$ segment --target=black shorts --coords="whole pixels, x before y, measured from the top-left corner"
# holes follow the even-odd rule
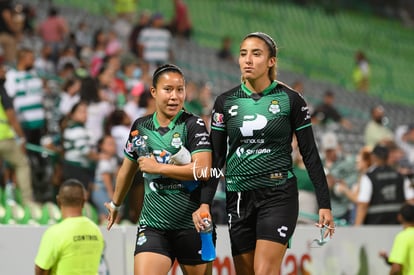
[[[296,178],[291,178],[284,184],[272,187],[241,192],[227,192],[226,198],[229,229],[233,257],[254,250],[258,239],[273,241],[279,243],[284,244],[288,243],[294,232],[296,226],[298,215],[298,194]]]
[[[172,263],[173,263],[176,258],[180,264],[189,265],[196,265],[206,263],[208,262],[201,260],[201,241],[199,233],[194,229],[188,229],[165,231],[156,229],[149,227],[138,227],[137,233],[136,244],[134,255],[143,252],[152,252],[164,255],[170,258]],[[213,236],[213,241],[215,245],[216,234],[214,229]]]

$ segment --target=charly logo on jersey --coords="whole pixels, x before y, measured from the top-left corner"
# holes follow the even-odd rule
[[[172,138],[171,145],[176,148],[182,147],[180,146],[183,144],[181,139],[181,135],[177,132],[175,133],[174,133]]]
[[[239,107],[238,105],[232,105],[228,111],[228,112],[232,117],[237,115],[238,113],[237,111]]]
[[[279,236],[285,238],[287,235],[288,227],[286,226],[282,226],[278,228],[277,229],[277,230],[279,234]]]
[[[266,117],[257,113],[253,115],[245,115],[243,118],[243,122],[242,127],[240,127],[241,134],[244,136],[253,136],[253,131],[256,130],[262,130],[266,126],[268,121]]]
[[[279,102],[278,100],[272,100],[269,106],[268,111],[274,114],[279,113],[281,111],[280,107]]]
[[[196,122],[196,124],[200,125],[201,126],[205,126],[204,120],[202,118],[198,118]]]
[[[143,244],[147,242],[147,239],[144,233],[142,232],[143,233],[139,233],[137,243],[138,246],[142,246]]]

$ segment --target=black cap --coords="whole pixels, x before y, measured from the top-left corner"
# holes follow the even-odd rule
[[[383,160],[386,160],[388,157],[389,152],[388,148],[382,145],[376,145],[372,151],[372,154],[379,158]]]
[[[406,222],[414,222],[414,205],[412,204],[405,203],[401,208],[400,211],[400,213],[403,218]]]

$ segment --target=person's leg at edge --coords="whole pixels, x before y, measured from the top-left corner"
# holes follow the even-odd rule
[[[184,275],[212,275],[212,262],[209,263],[196,265],[186,265],[180,264],[181,269]]]
[[[287,248],[287,244],[285,245],[275,242],[267,240],[257,240],[256,245],[256,249],[254,257],[254,273],[251,274],[260,275],[278,275],[279,273],[281,264]]]
[[[9,162],[14,169],[16,174],[16,178],[17,184],[21,192],[22,196],[23,204],[27,205],[34,202],[32,182],[31,179],[31,168],[27,157],[21,150],[20,146],[10,139],[9,141],[5,142],[4,143],[7,149],[5,156],[4,154],[4,159]]]
[[[254,274],[254,264],[255,250],[252,250],[252,251],[235,256],[233,256],[233,261],[237,275],[249,275]]]
[[[150,252],[142,252],[134,255],[134,275],[167,275],[172,265],[170,257],[161,254]]]

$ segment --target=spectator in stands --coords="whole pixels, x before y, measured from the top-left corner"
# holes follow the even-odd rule
[[[3,59],[8,63],[13,65],[16,60],[17,40],[17,36],[19,32],[18,28],[16,24],[14,24],[13,17],[13,13],[12,0],[1,0],[0,3],[0,45],[3,50],[3,55],[2,53]]]
[[[34,25],[36,18],[36,11],[35,7],[30,4],[24,4],[22,9],[22,13],[24,17],[24,20],[23,33],[29,36],[31,36],[34,34],[35,30],[35,25]]]
[[[107,56],[117,55],[121,55],[122,54],[124,50],[123,45],[120,39],[118,34],[113,29],[107,32],[107,43],[106,47],[105,52]]]
[[[138,49],[139,57],[143,59],[144,61],[149,63],[151,67],[150,71],[153,71],[154,68],[165,63],[171,62],[173,60],[172,43],[172,35],[170,31],[165,27],[164,20],[164,16],[160,13],[155,13],[152,17],[150,26],[143,29],[140,33],[138,39]]]
[[[174,14],[172,19],[170,23],[170,27],[172,34],[180,38],[190,39],[192,32],[192,25],[190,17],[187,6],[184,2],[183,0],[173,0],[174,4]]]
[[[332,215],[337,219],[343,220],[350,224],[351,218],[351,209],[352,203],[346,195],[338,191],[338,185],[342,184],[347,186],[347,188],[352,189],[354,184],[357,182],[357,176],[358,174],[356,170],[355,159],[351,156],[344,156],[342,152],[336,136],[333,132],[328,132],[323,135],[321,141],[321,145],[323,153],[323,157],[322,159],[326,173],[328,185],[330,192],[332,211]]]
[[[89,132],[85,126],[88,114],[88,107],[87,103],[81,101],[74,105],[69,114],[65,118],[62,124],[62,141],[64,153],[63,156],[63,180],[74,178],[82,182],[88,192],[90,191],[91,184],[94,180],[95,168],[95,162],[100,159],[94,148],[91,144]]]
[[[8,163],[15,172],[16,176],[16,183],[21,192],[24,205],[28,205],[34,201],[31,176],[31,169],[26,153],[25,144],[26,146],[26,138],[15,113],[12,100],[8,95],[3,85],[5,78],[5,70],[3,65],[0,66],[0,83],[1,81],[0,90],[0,158]]]
[[[353,80],[356,90],[362,92],[367,93],[369,89],[370,75],[370,67],[367,57],[366,59],[365,53],[361,51],[357,51],[355,55],[355,67],[353,71]]]
[[[131,121],[133,121],[138,118],[144,115],[146,111],[144,107],[140,105],[141,97],[142,95],[145,91],[145,87],[143,83],[142,82],[138,82],[131,90],[129,94],[127,102],[123,108],[129,117]]]
[[[97,75],[95,79],[97,81],[98,93],[100,100],[106,101],[114,106],[122,108],[125,103],[125,87],[124,83],[121,79],[117,77],[117,73],[120,67],[120,58],[116,55],[111,56],[107,56],[104,58],[104,62]]]
[[[135,85],[141,82],[140,80],[142,73],[142,71],[139,65],[138,59],[134,56],[130,54],[128,55],[122,56],[121,61],[121,69],[118,73],[118,74],[124,83],[126,92],[127,96],[131,91]]]
[[[384,109],[381,105],[377,105],[371,109],[371,117],[370,121],[366,125],[364,131],[364,137],[365,145],[374,147],[378,143],[383,141],[392,140],[393,138],[393,133],[386,125],[386,120],[384,116]]]
[[[349,130],[353,127],[351,122],[347,119],[342,116],[334,104],[335,98],[335,94],[331,90],[327,90],[324,94],[323,98],[323,102],[316,106],[312,115],[312,123],[316,124],[320,124],[322,126],[327,130],[335,130],[338,123],[345,129]]]
[[[98,142],[98,152],[100,155],[100,159],[98,160],[95,172],[95,178],[93,186],[91,193],[91,199],[98,212],[99,218],[99,223],[102,224],[106,221],[107,217],[107,210],[103,203],[109,201],[113,197],[115,182],[116,174],[118,171],[117,146],[114,138],[110,135],[104,135]]]
[[[411,123],[407,125],[399,125],[395,131],[395,141],[398,146],[403,150],[408,159],[410,163],[414,166],[414,123]]]
[[[63,116],[67,115],[75,104],[80,101],[80,94],[79,94],[81,86],[81,80],[77,78],[70,78],[64,82],[60,96],[59,106],[59,110],[62,116]]]
[[[372,148],[367,146],[361,148],[357,155],[355,159],[355,163],[357,174],[357,179],[355,183],[351,184],[351,186],[348,185],[346,181],[340,180],[336,182],[333,188],[333,192],[338,196],[342,194],[346,196],[351,203],[351,210],[349,222],[350,224],[354,224],[355,219],[357,199],[359,191],[360,181],[361,177],[365,174],[367,170],[372,164],[371,158],[371,154]]]
[[[25,134],[27,142],[40,145],[41,136],[45,134],[46,125],[45,112],[43,105],[43,99],[45,94],[44,90],[43,81],[36,73],[33,69],[34,65],[35,57],[33,50],[27,48],[23,48],[18,51],[16,68],[7,71],[6,76],[5,88],[9,96],[13,99],[13,103],[16,111],[17,116]]]
[[[35,260],[35,275],[50,274],[66,274],[70,273],[81,274],[98,274],[98,270],[104,247],[104,239],[99,227],[88,218],[83,216],[82,212],[86,199],[86,191],[81,182],[71,179],[62,183],[56,198],[62,214],[62,222],[52,226],[46,230],[42,237]]]
[[[130,127],[132,122],[130,118],[124,110],[116,109],[108,116],[105,127],[105,134],[110,135],[114,138],[116,144],[117,150],[117,155],[119,163],[121,162],[124,156],[125,139],[129,134]]]
[[[388,259],[391,265],[390,275],[409,274],[414,274],[414,259],[413,255],[414,249],[414,205],[406,203],[401,208],[398,215],[398,221],[402,224],[403,228],[401,232],[397,234],[394,240],[393,246]]]
[[[98,140],[103,137],[104,131],[104,122],[108,115],[114,110],[115,106],[111,103],[103,98],[101,91],[95,78],[88,77],[83,79],[82,80],[80,94],[81,101],[86,102],[87,104],[87,118],[85,122],[85,126],[90,136],[89,144],[92,146],[96,146]]]
[[[407,176],[412,175],[414,171],[414,167],[410,162],[407,155],[405,153],[396,143],[394,140],[389,140],[379,143],[383,145],[388,148],[389,152],[389,155],[387,160],[387,164],[395,169],[400,173],[405,176]]]
[[[71,63],[73,66],[75,70],[80,66],[80,63],[76,55],[76,51],[75,47],[68,46],[64,46],[66,47],[62,48],[60,55],[57,62],[57,71],[61,71],[64,67],[66,64]]]
[[[377,224],[398,224],[397,215],[402,204],[406,201],[414,201],[414,189],[410,187],[411,183],[409,179],[404,177],[394,169],[387,164],[389,152],[387,148],[381,145],[376,145],[372,151],[372,160],[373,164],[361,178],[357,205],[357,209],[355,221],[355,225],[359,225],[366,224],[370,225]]]
[[[226,36],[222,38],[222,41],[221,46],[217,53],[217,57],[222,60],[226,60],[230,62],[234,62],[236,61],[233,55],[231,47],[232,47],[232,40],[230,36]]]
[[[147,10],[143,10],[139,15],[137,23],[134,25],[129,36],[129,43],[128,41],[130,52],[137,56],[138,56],[138,38],[140,33],[144,28],[149,26],[151,18],[151,12]]]
[[[69,27],[67,23],[65,18],[60,16],[57,7],[50,7],[48,13],[48,17],[40,23],[37,29],[37,32],[43,40],[44,42],[50,44],[52,47],[52,59],[56,65],[60,52],[63,47],[65,39],[69,32]]]
[[[76,45],[77,46],[76,50],[76,54],[79,58],[82,50],[82,49],[91,47],[92,42],[91,41],[91,36],[90,31],[88,27],[90,27],[84,21],[80,21],[77,26],[76,30],[74,30]]]
[[[44,44],[41,49],[41,53],[40,54],[35,60],[34,66],[39,75],[44,76],[52,76],[56,74],[56,68],[51,58],[52,56],[52,47],[48,44]]]
[[[92,43],[92,54],[90,62],[90,76],[95,77],[98,73],[103,65],[106,52],[105,52],[108,40],[107,35],[105,31],[101,29],[97,29],[99,30],[96,30],[93,36]]]

